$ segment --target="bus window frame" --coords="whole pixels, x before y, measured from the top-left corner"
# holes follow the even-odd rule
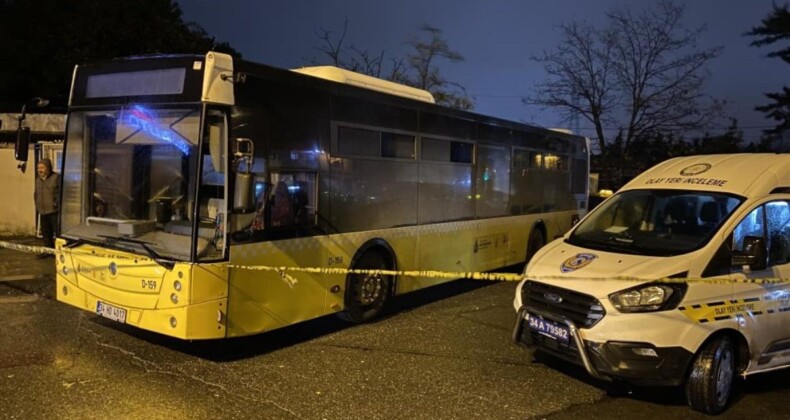
[[[192,248],[190,254],[190,261],[197,263],[211,263],[228,261],[230,244],[229,219],[233,213],[229,209],[228,197],[232,197],[229,184],[229,173],[232,169],[231,154],[229,149],[230,129],[230,110],[226,107],[209,104],[203,104],[201,110],[198,150],[200,154],[197,165],[197,172],[195,176],[195,187],[193,199],[192,220]],[[204,148],[207,149],[207,153],[211,153],[206,134],[208,115],[212,111],[219,111],[223,117],[223,128],[222,132],[225,152],[224,165],[225,172],[223,190],[224,194],[223,225],[223,237],[224,243],[222,257],[214,259],[202,259],[198,253],[198,241],[201,221],[200,212],[201,189],[203,182]]]

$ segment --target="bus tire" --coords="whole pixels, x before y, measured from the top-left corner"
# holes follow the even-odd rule
[[[705,343],[697,355],[689,372],[685,387],[687,402],[695,410],[708,414],[719,414],[725,410],[730,399],[734,386],[736,363],[735,359],[736,355],[735,347],[731,338],[727,336],[720,336],[715,339]]]
[[[539,227],[533,227],[528,240],[527,245],[527,249],[525,265],[528,264],[540,248],[542,248],[546,243],[543,233]]]
[[[345,298],[345,310],[338,315],[343,319],[353,323],[362,323],[370,320],[380,315],[391,295],[393,280],[391,275],[370,274],[351,274],[347,275]],[[381,251],[373,250],[367,250],[351,268],[356,269],[382,270],[392,269],[388,260]]]

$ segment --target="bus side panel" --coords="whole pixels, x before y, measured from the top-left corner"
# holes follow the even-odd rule
[[[430,225],[420,227],[422,233],[417,235],[418,250],[414,270],[430,270],[454,272],[466,272],[470,270],[471,264],[471,252],[474,241],[475,227],[476,221],[465,221]],[[410,278],[400,278],[398,284],[397,293],[405,293],[448,281],[448,279]]]
[[[325,303],[329,280],[327,276],[289,271],[285,278],[275,271],[268,271],[252,268],[256,266],[277,267],[322,267],[328,259],[327,253],[317,238],[302,238],[298,239],[239,245],[232,245],[231,252],[230,286],[228,309],[228,336],[242,336],[275,329],[320,316],[325,313]]]
[[[538,214],[377,230],[310,238],[302,238],[250,244],[239,244],[231,246],[230,286],[227,313],[227,329],[229,337],[246,335],[267,331],[343,310],[346,279],[346,274],[334,274],[299,272],[301,268],[320,269],[351,269],[352,260],[362,245],[372,239],[383,239],[394,251],[398,270],[405,271],[421,270],[459,272],[494,270],[505,266],[523,262],[526,254],[526,243],[532,224],[540,217],[549,226],[557,226],[558,222],[553,215]],[[453,280],[444,278],[399,276],[396,286],[397,295]],[[277,267],[296,268],[283,278],[277,271],[259,269]],[[491,242],[483,243],[485,238],[491,238]],[[555,227],[549,232],[557,232]]]

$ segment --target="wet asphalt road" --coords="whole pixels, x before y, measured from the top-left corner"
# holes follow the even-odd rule
[[[533,362],[530,352],[512,343],[510,336],[515,314],[511,303],[516,284],[460,281],[397,298],[388,316],[369,325],[349,326],[333,316],[253,337],[215,342],[184,342],[132,329],[54,301],[53,261],[0,248],[0,306],[0,308],[0,419],[212,419],[216,418],[313,419],[483,418],[487,419],[672,418],[705,418],[686,407],[681,391],[661,388],[628,390],[591,380],[578,368],[555,361]],[[790,370],[747,379],[731,409],[718,418],[790,418]]]

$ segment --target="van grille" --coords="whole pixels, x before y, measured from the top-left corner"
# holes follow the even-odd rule
[[[589,328],[593,326],[605,316],[605,310],[600,301],[592,296],[570,290],[532,281],[526,281],[522,287],[522,303],[527,309],[531,308],[570,320],[579,328]]]

